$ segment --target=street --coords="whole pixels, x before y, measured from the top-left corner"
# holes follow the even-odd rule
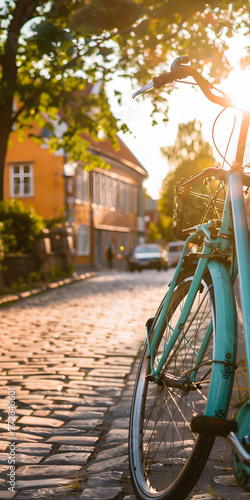
[[[153,316],[163,296],[166,292],[174,270],[160,272],[148,271],[131,273],[112,271],[100,273],[90,279],[71,284],[18,302],[1,309],[1,329],[0,364],[1,368],[0,477],[0,499],[50,499],[57,498],[70,500],[107,499],[135,500],[128,473],[127,445],[129,410],[139,351],[145,339],[145,321]],[[188,500],[208,500],[216,497],[226,500],[238,500],[250,497],[237,486],[233,473],[230,450],[218,439],[222,452],[216,447],[212,452],[206,471],[190,496]]]

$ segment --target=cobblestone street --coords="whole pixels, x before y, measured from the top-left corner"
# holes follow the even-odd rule
[[[100,273],[90,279],[74,283],[1,308],[1,335],[0,358],[1,373],[0,472],[0,499],[34,499],[89,500],[108,499],[135,500],[129,477],[127,451],[128,425],[131,398],[136,370],[138,353],[145,339],[145,321],[153,316],[164,294],[173,273],[172,269],[166,272],[148,271],[141,273],[112,272]],[[218,456],[218,447],[213,451],[207,470],[189,498],[193,500],[208,500],[216,497],[226,500],[238,500],[249,498],[249,494],[242,492],[235,482],[232,468],[231,453],[222,442],[222,456]],[[11,401],[15,402],[15,435],[11,436],[12,425]],[[15,470],[11,464],[10,458],[14,456]],[[11,491],[11,484],[15,484],[15,491]]]

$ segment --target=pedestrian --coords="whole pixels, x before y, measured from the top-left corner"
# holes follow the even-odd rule
[[[111,269],[113,268],[113,252],[112,247],[110,244],[107,249],[107,258],[110,270]]]

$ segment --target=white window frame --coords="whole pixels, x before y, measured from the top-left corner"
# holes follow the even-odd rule
[[[23,198],[30,197],[34,196],[34,179],[33,164],[31,163],[23,163],[19,163],[11,164],[9,169],[10,187],[10,197],[15,198]],[[24,186],[25,188],[24,180],[25,178],[29,178],[30,182],[30,189],[28,193],[24,193]],[[15,193],[15,184],[14,180],[15,178],[19,178],[20,179],[20,183],[19,187],[20,189],[19,194]],[[15,167],[19,167],[19,172],[18,174],[14,172]],[[25,173],[24,170],[25,167],[29,167],[29,173]]]
[[[83,172],[83,201],[89,202],[89,171],[86,169],[84,169]]]
[[[89,200],[89,191],[88,193],[89,185],[89,172],[85,169],[80,168],[82,167],[77,167],[76,172],[76,198],[82,202],[88,202]]]
[[[90,252],[90,235],[89,226],[88,226],[80,224],[78,225],[77,242],[77,255],[82,256],[88,256]]]
[[[96,172],[94,172],[93,175],[93,201],[96,205],[100,205],[101,203],[101,187],[100,174]]]
[[[106,176],[102,174],[100,174],[100,203],[102,206],[106,206],[107,205],[106,198],[106,183],[105,178]]]

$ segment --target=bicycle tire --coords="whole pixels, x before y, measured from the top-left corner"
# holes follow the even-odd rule
[[[164,383],[157,384],[145,378],[150,372],[150,363],[148,357],[148,347],[146,342],[143,352],[136,379],[131,409],[129,436],[129,458],[131,478],[134,490],[138,499],[143,500],[155,499],[160,500],[184,500],[199,479],[210,453],[214,440],[214,436],[208,435],[195,435],[190,428],[190,420],[195,413],[200,413],[206,408],[211,379],[210,374],[213,367],[216,334],[212,333],[201,363],[195,378],[196,386],[185,394],[181,389],[167,388]],[[176,377],[181,373],[187,375],[191,373],[204,333],[207,329],[208,323],[211,319],[214,326],[212,331],[216,333],[216,324],[219,316],[220,325],[225,326],[226,318],[221,317],[220,311],[215,311],[215,287],[216,294],[220,293],[220,283],[212,278],[211,274],[207,271],[202,280],[190,313],[174,346],[169,355],[163,368],[163,372]],[[164,324],[162,328],[159,342],[155,352],[154,363],[157,363],[174,327],[193,278],[194,271],[183,272],[181,278],[172,295]],[[224,416],[227,411],[232,390],[233,376],[232,372],[231,379],[224,389],[229,393],[225,395]],[[157,312],[149,334],[151,341],[153,337],[165,298],[164,298]]]

